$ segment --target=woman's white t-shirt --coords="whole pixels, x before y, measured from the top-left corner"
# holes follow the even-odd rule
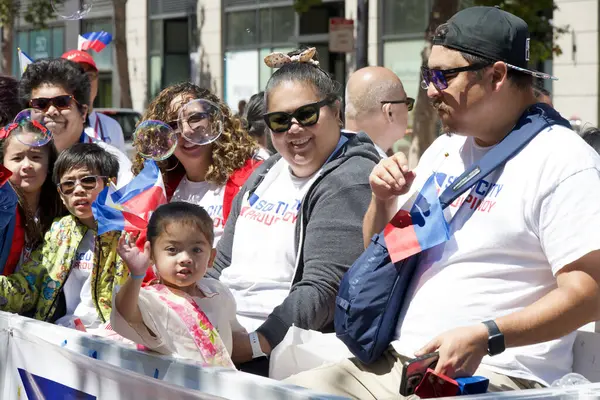
[[[244,197],[241,210],[236,222],[232,250],[232,258],[231,265],[223,271],[220,279],[231,291],[236,301],[238,320],[248,331],[253,331],[263,323],[276,306],[280,305],[288,295],[294,274],[296,260],[295,239],[295,228],[303,197],[318,174],[305,178],[298,178],[293,175],[287,162],[282,159],[273,165],[252,197],[252,205],[247,192]]]
[[[198,182],[193,182],[189,180],[184,176],[174,193],[171,202],[181,201],[198,205],[204,208],[212,218],[214,223],[214,246],[215,248],[223,233],[225,224],[223,214],[223,205],[225,186],[220,186],[206,181]]]

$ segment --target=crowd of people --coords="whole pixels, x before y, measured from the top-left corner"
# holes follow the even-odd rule
[[[436,30],[427,67],[422,68],[423,86],[444,130],[411,171],[404,153],[392,154],[393,144],[404,136],[414,102],[394,72],[382,67],[366,67],[351,74],[342,99],[341,84],[320,68],[314,47],[266,57],[267,66],[276,68],[263,91],[251,97],[236,114],[212,91],[187,82],[166,87],[149,105],[141,121],[162,121],[178,136],[172,154],[156,161],[163,179],[167,202],[154,210],[142,235],[113,231],[101,235],[91,207],[106,186],[124,187],[142,171],[147,159],[139,152],[132,162],[123,153],[122,133],[111,120],[91,110],[97,91],[97,69],[92,58],[83,51],[68,51],[62,58],[37,60],[29,66],[19,81],[0,76],[0,151],[3,166],[13,174],[0,190],[3,205],[15,199],[13,207],[0,214],[1,247],[0,309],[135,344],[147,349],[268,377],[270,353],[281,343],[291,327],[332,333],[337,294],[343,276],[393,217],[433,177],[440,193],[499,143],[537,102],[552,105],[551,97],[533,82],[550,76],[527,69],[529,38],[526,22],[498,8],[472,7],[459,12]],[[589,198],[600,198],[600,140],[596,129],[581,136],[561,124],[552,124],[534,137],[528,145],[444,210],[450,229],[450,240],[422,252],[389,348],[371,365],[353,358],[294,375],[287,382],[327,393],[361,399],[397,398],[406,360],[437,351],[439,358],[434,370],[451,378],[481,374],[490,380],[489,391],[545,387],[572,370],[574,332],[586,323],[600,319],[600,206]],[[194,124],[208,124],[208,109],[187,117],[184,110],[197,100],[212,103],[220,116],[219,135],[202,144],[188,140]],[[40,112],[53,140],[40,145],[24,139],[31,135],[32,123],[10,124],[25,107]]]

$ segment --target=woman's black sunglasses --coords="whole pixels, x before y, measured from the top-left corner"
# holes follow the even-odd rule
[[[288,131],[292,125],[292,119],[296,120],[298,124],[305,127],[313,125],[318,122],[321,108],[332,103],[332,99],[328,98],[315,103],[307,104],[296,109],[293,113],[281,112],[280,111],[264,114],[263,118],[267,126],[275,133],[282,133]]]

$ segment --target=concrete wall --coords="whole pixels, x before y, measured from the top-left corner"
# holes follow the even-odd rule
[[[378,34],[378,6],[379,0],[369,0],[369,27],[368,50],[368,59],[369,65],[377,65],[378,57],[378,43],[379,39]],[[355,32],[357,24],[356,22],[357,16],[357,0],[345,0],[345,18],[352,19],[355,21]],[[347,55],[347,63],[348,75],[355,70],[356,60],[356,56],[354,52]]]
[[[598,0],[555,0],[559,8],[554,15],[554,23],[559,26],[569,25],[570,29],[574,31],[564,35],[555,42],[561,47],[563,54],[554,58],[553,67],[553,74],[560,79],[553,83],[553,99],[555,107],[566,118],[577,116],[582,119],[583,123],[596,126],[598,122],[599,67],[598,46]],[[572,45],[574,39],[578,50],[573,52]]]
[[[198,64],[196,81],[199,85],[210,89],[221,98],[223,98],[223,57],[221,23],[222,15],[221,0],[198,0],[197,16],[199,37],[198,60]]]
[[[130,84],[133,108],[141,112],[146,108],[148,84],[147,77],[147,62],[148,58],[147,49],[147,0],[128,0],[127,5],[127,34],[128,56]]]

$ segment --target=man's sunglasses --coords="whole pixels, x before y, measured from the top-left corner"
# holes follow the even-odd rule
[[[412,111],[413,107],[414,107],[415,99],[408,97],[404,100],[397,100],[385,101],[381,101],[381,104],[406,104],[407,106],[408,111]]]
[[[290,113],[278,111],[265,114],[263,117],[266,124],[274,133],[282,133],[288,131],[292,125],[292,119],[296,119],[299,125],[305,127],[314,125],[318,122],[321,108],[332,103],[332,99],[325,99],[318,102],[304,105],[296,109],[294,112]]]
[[[36,98],[32,98],[29,102],[30,107],[36,109],[41,110],[45,112],[52,106],[59,110],[64,110],[69,109],[73,101],[77,101],[70,95],[63,95],[50,98],[42,98],[44,97]]]
[[[447,78],[448,76],[457,74],[461,72],[469,71],[473,71],[480,70],[490,65],[490,63],[479,63],[471,65],[457,68],[443,70],[439,69],[430,69],[426,67],[421,67],[421,71],[423,79],[421,86],[423,89],[427,89],[432,82],[437,90],[443,90],[447,89],[448,85]]]
[[[60,192],[64,195],[69,195],[73,193],[77,185],[80,184],[83,189],[87,191],[93,190],[97,187],[99,180],[103,180],[106,184],[107,177],[105,176],[89,175],[91,176],[86,176],[79,179],[60,182],[57,186]]]

